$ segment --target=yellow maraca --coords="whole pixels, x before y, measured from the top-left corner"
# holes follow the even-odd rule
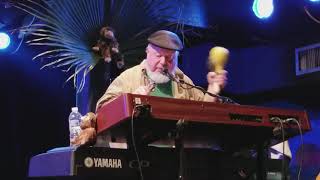
[[[223,71],[226,64],[228,60],[229,56],[229,52],[226,48],[218,46],[216,46],[211,49],[209,53],[209,60],[210,70],[215,72],[217,73],[221,73]]]
[[[209,55],[208,61],[210,71],[213,71],[218,74],[223,72],[224,70],[224,68],[228,60],[229,56],[229,50],[226,49],[226,48],[218,46],[217,46],[215,47],[214,47],[210,50]],[[218,93],[221,91],[221,87],[217,84],[214,84],[213,87],[213,92]]]

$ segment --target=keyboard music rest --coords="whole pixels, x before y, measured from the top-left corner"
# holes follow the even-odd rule
[[[301,124],[303,133],[311,129],[309,121],[306,112],[297,110],[264,107],[243,105],[225,104],[205,102],[148,96],[129,94],[123,94],[98,110],[97,125],[98,133],[102,133],[109,130],[117,134],[123,135],[130,130],[130,121],[133,109],[136,104],[145,105],[150,107],[150,114],[152,118],[145,120],[141,120],[135,121],[135,128],[142,128],[142,136],[150,136],[156,132],[164,134],[173,130],[177,121],[183,119],[188,122],[188,126],[191,134],[190,136],[199,135],[214,137],[218,137],[226,142],[227,140],[239,143],[243,143],[245,145],[268,138],[272,139],[279,140],[281,136],[277,137],[273,136],[273,129],[279,126],[279,123],[270,122],[270,117],[295,117]],[[299,134],[298,126],[294,124],[285,124],[286,135],[286,139]]]

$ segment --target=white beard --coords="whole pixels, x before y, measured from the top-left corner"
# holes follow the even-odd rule
[[[150,70],[147,66],[146,71],[148,76],[151,80],[152,81],[157,84],[161,84],[166,83],[170,81],[170,78],[169,77],[165,75],[160,72],[154,72],[150,71]]]

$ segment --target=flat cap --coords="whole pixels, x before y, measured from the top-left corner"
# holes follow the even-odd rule
[[[151,34],[148,39],[148,42],[162,48],[173,50],[180,51],[183,49],[183,46],[181,41],[177,34],[174,33],[166,30],[160,30]]]

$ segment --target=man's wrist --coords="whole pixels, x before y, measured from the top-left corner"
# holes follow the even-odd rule
[[[219,89],[217,88],[217,84],[216,86],[213,82],[212,84],[209,84],[207,90],[209,92],[213,94],[219,94]]]

